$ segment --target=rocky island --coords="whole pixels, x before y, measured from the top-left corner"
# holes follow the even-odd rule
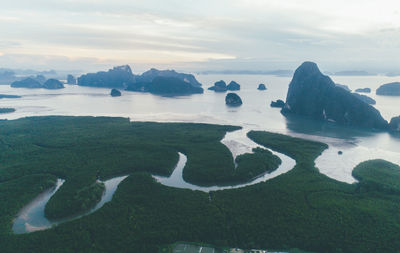
[[[109,70],[106,72],[102,71],[95,73],[90,73],[83,75],[78,78],[78,85],[83,86],[97,87],[118,88],[125,88],[129,85],[135,82],[135,78],[130,68],[127,64],[123,66],[119,66]]]
[[[212,90],[216,92],[226,92],[228,90],[225,81],[221,80],[216,82],[215,81],[214,86],[208,88],[208,90]]]
[[[22,80],[11,83],[11,87],[16,88],[24,88],[35,89],[39,88],[50,89],[60,89],[64,88],[64,86],[59,80],[55,79],[49,79],[43,83],[42,83],[36,79],[38,78],[36,78],[29,77]],[[43,78],[39,77],[40,81]]]
[[[172,95],[170,96],[178,95],[182,95],[199,94],[203,93],[203,89],[200,87],[194,86],[187,82],[176,77],[168,77],[160,76],[155,78],[150,82],[137,82],[130,85],[125,90],[132,91],[149,92],[154,94],[161,95]]]
[[[179,73],[173,70],[163,70],[151,69],[145,72],[141,75],[133,75],[131,68],[127,65],[115,67],[107,72],[100,72],[87,74],[78,78],[78,85],[97,87],[106,87],[120,89],[124,89],[130,91],[147,92],[159,95],[185,95],[203,93],[203,90],[200,83],[196,80],[194,76],[190,74]]]
[[[391,83],[385,84],[381,86],[376,90],[376,94],[378,95],[389,96],[400,96],[400,82],[395,82]]]
[[[400,130],[400,116],[396,116],[398,117],[393,117],[391,120],[389,125],[390,129],[390,130],[399,132]]]
[[[305,116],[313,119],[327,121],[335,122],[342,125],[367,128],[384,129],[388,129],[388,123],[383,118],[378,110],[364,102],[342,88],[337,87],[333,81],[327,76],[322,74],[316,64],[312,62],[304,62],[295,72],[288,91],[285,105],[281,112],[284,114],[295,114]]]
[[[271,101],[271,102],[270,106],[272,107],[279,108],[283,108],[285,104],[285,102],[283,100],[279,99],[275,101]]]
[[[24,79],[19,81],[15,81],[11,83],[11,87],[16,88],[32,88],[30,89],[38,88],[42,88],[42,84],[38,81],[30,77]]]
[[[234,106],[234,107],[242,105],[242,101],[240,97],[235,93],[228,93],[226,96],[225,100],[226,104],[226,105],[230,106]]]
[[[77,84],[77,80],[73,75],[69,74],[68,76],[67,74],[67,84],[75,85]]]
[[[234,91],[240,90],[240,86],[237,82],[233,81],[231,81],[227,86],[227,90]]]
[[[59,80],[55,79],[48,79],[42,86],[42,88],[49,89],[60,89],[64,88],[64,86]]]
[[[121,96],[121,92],[118,90],[114,88],[114,89],[111,90],[110,95],[113,97],[117,97]]]
[[[369,88],[359,88],[355,90],[355,92],[362,93],[371,93],[371,89]]]
[[[266,84],[259,84],[257,89],[260,90],[266,90],[267,89],[265,85]]]

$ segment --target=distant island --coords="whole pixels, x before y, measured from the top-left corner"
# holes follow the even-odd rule
[[[78,86],[102,87],[124,89],[128,91],[147,92],[159,95],[188,95],[192,94],[203,93],[203,89],[201,87],[201,83],[199,83],[193,75],[189,74],[179,73],[173,70],[158,70],[153,68],[145,72],[141,75],[134,75],[129,65],[124,65],[116,67],[105,72],[103,71],[95,73],[91,73],[83,75],[78,78]]]
[[[1,94],[0,95],[0,99],[5,98],[21,98],[21,96],[15,95]]]
[[[44,77],[39,75],[35,78],[29,77],[19,81],[14,81],[10,86],[14,88],[23,88],[36,89],[40,88],[49,89],[60,89],[64,88],[64,86],[59,80],[55,79],[51,79],[45,80],[45,78]]]
[[[15,112],[15,109],[13,108],[0,108],[0,114],[3,114]]]
[[[376,94],[378,95],[389,96],[400,96],[400,82],[395,82],[391,83],[385,84],[381,86],[376,90]]]
[[[240,86],[237,82],[233,81],[231,81],[227,86],[225,82],[226,81],[221,80],[214,83],[214,86],[209,87],[208,90],[212,90],[218,92],[224,92],[229,90],[230,91],[235,91],[240,90]]]

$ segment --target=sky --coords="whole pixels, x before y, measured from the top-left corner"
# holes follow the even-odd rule
[[[390,0],[302,0],[111,0],[18,0],[8,1],[2,0],[0,4],[0,67],[16,68],[77,70],[86,71],[99,70],[122,64],[130,64],[134,72],[141,72],[151,67],[196,71],[209,70],[259,70],[294,69],[304,61],[310,60],[316,62],[326,71],[363,70],[375,72],[400,72],[400,1]]]

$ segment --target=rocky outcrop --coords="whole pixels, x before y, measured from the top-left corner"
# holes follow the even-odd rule
[[[390,129],[390,130],[399,132],[400,130],[400,116],[396,116],[398,117],[393,117],[391,120],[389,125]]]
[[[267,89],[265,85],[266,84],[259,84],[257,89],[260,90],[266,90]]]
[[[400,96],[400,82],[395,82],[391,83],[385,84],[381,86],[376,90],[376,94],[378,95],[391,96]]]
[[[285,104],[286,103],[282,100],[279,99],[275,101],[271,101],[271,102],[270,106],[272,107],[279,108],[283,108]]]
[[[64,86],[59,80],[55,79],[48,79],[42,86],[42,88],[49,89],[60,89],[64,88]]]
[[[356,93],[350,93],[354,96],[364,102],[371,105],[375,105],[376,103],[376,101],[370,97],[366,96],[367,95],[363,95]]]
[[[201,87],[201,85],[192,74],[179,73],[174,70],[158,70],[154,68],[153,68],[149,70],[140,75],[135,76],[136,80],[136,82],[143,83],[152,83],[155,78],[160,77],[176,78],[180,80],[190,84],[195,87]]]
[[[73,75],[69,74],[67,76],[67,84],[75,85],[77,84],[77,80],[76,79]]]
[[[302,115],[314,119],[335,122],[339,124],[366,128],[387,129],[389,124],[382,117],[379,111],[357,98],[349,92],[336,86],[334,82],[327,76],[323,75],[316,64],[311,62],[305,62],[297,69],[290,84],[284,108],[282,109],[282,113],[287,114],[293,114]]]
[[[225,98],[225,101],[226,105],[231,106],[238,106],[242,105],[242,101],[240,97],[235,93],[228,93]]]
[[[121,92],[118,90],[114,88],[114,89],[111,90],[110,95],[113,97],[117,97],[121,96]]]
[[[194,94],[203,93],[203,89],[200,87],[194,86],[187,82],[175,77],[157,77],[151,81],[153,82],[137,82],[128,86],[125,90],[132,91],[149,92],[154,94],[161,95],[168,95],[172,96],[177,95],[187,95]]]
[[[13,81],[15,82],[11,83],[11,87],[16,88],[42,88],[42,84],[38,81],[30,77],[24,79],[19,81]]]
[[[227,91],[227,87],[226,83],[222,80],[216,82],[215,81],[214,86],[208,88],[208,90],[214,90],[216,92],[225,92]]]
[[[234,91],[240,90],[240,86],[237,82],[233,81],[231,81],[227,86],[227,90]]]
[[[355,90],[355,92],[362,93],[371,93],[371,89],[369,88],[359,88]]]
[[[78,85],[83,86],[99,87],[116,88],[125,88],[129,85],[135,82],[135,78],[130,68],[127,64],[122,66],[115,67],[105,72],[103,71],[95,73],[90,73],[83,75],[78,78]]]
[[[347,85],[341,84],[336,83],[335,85],[338,87],[339,87],[347,91],[352,92],[352,91]]]

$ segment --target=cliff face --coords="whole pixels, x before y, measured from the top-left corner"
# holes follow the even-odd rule
[[[382,117],[378,110],[352,95],[351,93],[341,88],[336,86],[334,82],[327,76],[323,75],[316,64],[311,62],[304,62],[296,71],[290,84],[285,105],[281,113],[291,113],[306,116],[315,119],[335,122],[344,125],[368,128],[384,129],[388,129],[388,123]]]
[[[135,78],[132,73],[131,68],[127,65],[116,67],[105,72],[103,71],[95,73],[89,73],[78,78],[78,85],[85,86],[97,87],[120,88],[125,88],[130,84],[135,82]]]

